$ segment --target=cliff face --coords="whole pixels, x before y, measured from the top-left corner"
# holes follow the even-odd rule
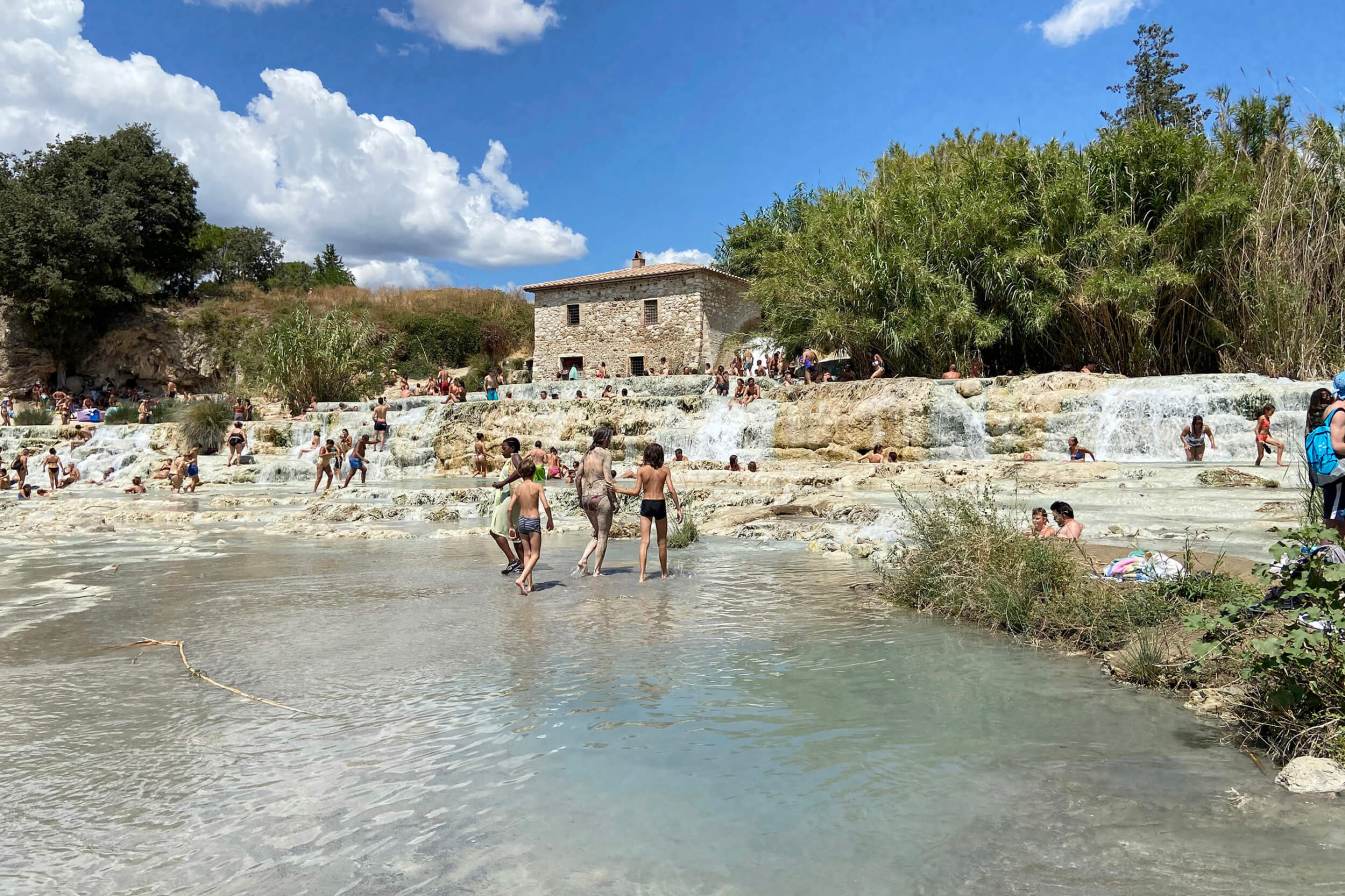
[[[115,327],[92,342],[85,356],[67,369],[67,384],[77,390],[87,382],[101,382],[108,377],[118,384],[133,380],[152,389],[161,389],[170,379],[189,392],[214,391],[231,378],[232,371],[224,371],[200,332],[184,327],[180,315],[171,309],[147,308],[118,322]],[[36,339],[30,327],[18,320],[5,303],[0,302],[0,389],[15,391],[25,389],[35,382],[47,384],[58,367],[50,353],[36,346]]]

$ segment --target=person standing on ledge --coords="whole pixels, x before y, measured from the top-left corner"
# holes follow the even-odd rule
[[[1058,529],[1053,537],[1074,541],[1079,541],[1084,529],[1083,525],[1076,520],[1071,505],[1063,501],[1057,501],[1050,505],[1050,509]]]
[[[1194,415],[1190,424],[1184,427],[1181,433],[1180,439],[1188,462],[1203,462],[1205,443],[1207,437],[1211,451],[1216,449],[1213,430],[1204,424],[1202,415]]]
[[[373,427],[378,443],[378,450],[384,452],[389,431],[388,419],[389,409],[385,397],[380,396],[378,402],[372,410]]]

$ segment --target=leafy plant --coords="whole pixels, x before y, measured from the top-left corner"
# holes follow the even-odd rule
[[[1225,602],[1216,612],[1191,614],[1186,623],[1203,634],[1196,650],[1201,666],[1206,672],[1235,674],[1245,682],[1246,690],[1241,716],[1245,734],[1281,760],[1339,743],[1345,732],[1345,584],[1345,564],[1331,562],[1329,552],[1316,549],[1333,541],[1328,531],[1316,526],[1297,529],[1270,550],[1277,563],[1261,567],[1259,571],[1271,588],[1266,597]]]
[[[43,426],[53,424],[53,413],[45,408],[30,408],[19,409],[14,415],[14,421],[17,426]]]
[[[696,524],[690,517],[686,517],[681,524],[673,528],[668,537],[668,545],[670,549],[683,549],[698,541],[700,536]]]
[[[185,440],[203,453],[210,454],[218,451],[223,441],[225,430],[233,421],[231,404],[221,401],[205,400],[180,403],[174,411],[174,420],[178,425]]]
[[[267,326],[254,332],[244,365],[247,378],[281,398],[293,414],[303,413],[312,397],[322,401],[355,401],[375,393],[394,346],[367,317],[336,308],[320,316],[307,307],[300,306],[278,316]]]
[[[134,424],[138,422],[138,406],[133,403],[123,402],[108,408],[103,418],[103,426],[114,426]]]

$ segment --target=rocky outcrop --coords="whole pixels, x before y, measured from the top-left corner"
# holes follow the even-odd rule
[[[67,387],[78,391],[87,383],[100,383],[107,378],[118,384],[134,381],[155,391],[171,380],[186,392],[214,391],[234,373],[223,369],[204,332],[184,325],[184,315],[172,309],[147,308],[128,317],[92,342],[85,354],[67,369]],[[33,329],[18,318],[6,302],[0,299],[0,389],[18,393],[36,382],[48,384],[58,368],[58,360],[40,346]]]

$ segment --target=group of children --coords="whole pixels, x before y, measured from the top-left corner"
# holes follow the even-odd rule
[[[575,483],[580,505],[593,527],[593,537],[575,569],[586,573],[588,557],[595,556],[594,575],[602,575],[601,568],[616,495],[640,497],[641,543],[639,554],[639,581],[647,581],[647,560],[651,540],[656,536],[662,577],[669,576],[667,556],[668,544],[667,501],[672,500],[679,525],[683,517],[680,500],[665,462],[663,447],[656,442],[646,446],[640,466],[633,472],[634,486],[616,484],[607,449],[611,434],[609,428],[601,427],[594,435],[593,444],[576,470],[569,472],[569,479]],[[555,529],[551,509],[545,490],[548,470],[543,466],[555,452],[542,452],[540,441],[525,455],[517,438],[510,436],[502,441],[499,448],[504,460],[502,479],[494,484],[500,491],[491,519],[490,533],[508,560],[502,574],[519,573],[514,583],[522,595],[530,594],[534,587],[534,572],[541,555],[542,535],[541,512],[546,512],[546,531]],[[480,470],[485,462],[484,437],[478,433],[474,462]],[[589,461],[595,459],[599,467],[591,476],[588,471]]]
[[[299,458],[312,452],[316,466],[316,473],[312,492],[316,494],[324,479],[326,480],[326,490],[332,488],[336,473],[343,467],[347,467],[345,478],[337,488],[347,488],[357,473],[363,485],[367,480],[368,463],[367,455],[371,442],[369,434],[361,434],[358,440],[353,439],[348,429],[343,428],[338,438],[328,438],[324,441],[320,430],[314,430],[308,445],[299,449]],[[385,424],[382,434],[387,432]]]

